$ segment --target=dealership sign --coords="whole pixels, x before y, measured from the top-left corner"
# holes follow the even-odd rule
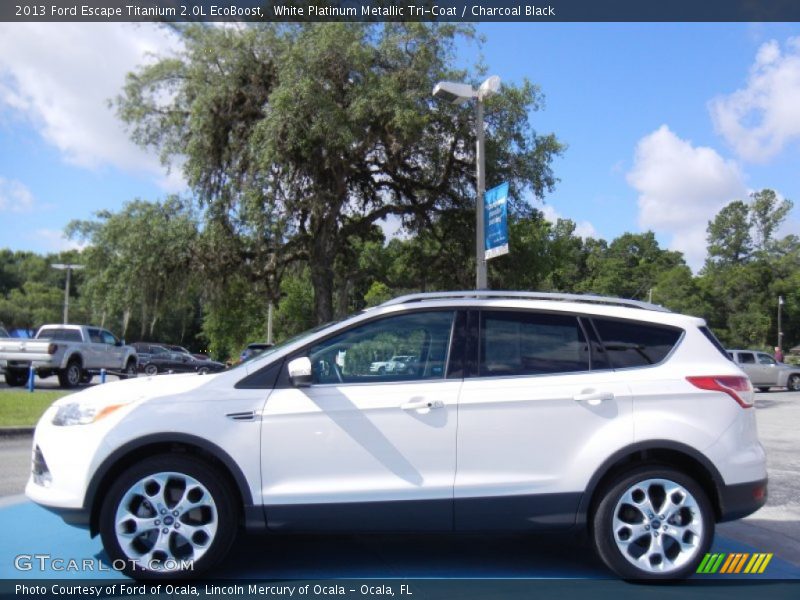
[[[484,234],[485,256],[486,260],[509,253],[507,217],[507,203],[509,184],[504,183],[485,192],[484,201]]]

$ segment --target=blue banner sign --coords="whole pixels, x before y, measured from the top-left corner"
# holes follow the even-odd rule
[[[484,234],[485,256],[486,260],[509,253],[507,215],[507,203],[509,184],[504,183],[485,192],[484,201]]]

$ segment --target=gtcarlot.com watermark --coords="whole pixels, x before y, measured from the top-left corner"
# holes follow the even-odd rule
[[[136,567],[156,571],[175,571],[194,570],[194,559],[180,559],[152,560],[148,562],[130,559],[129,560],[119,559],[107,563],[95,558],[85,558],[77,559],[73,558],[55,557],[50,554],[19,554],[14,557],[14,568],[18,571],[29,572],[33,571],[48,572],[79,573],[122,571]]]

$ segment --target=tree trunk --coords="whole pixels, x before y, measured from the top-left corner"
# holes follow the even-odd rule
[[[346,276],[340,282],[341,287],[338,291],[337,298],[337,308],[335,314],[336,319],[343,318],[349,314],[349,302],[352,285],[352,280]]]
[[[321,257],[317,258],[312,256],[310,263],[310,273],[312,285],[314,292],[314,311],[316,323],[321,324],[333,320],[333,290],[334,274],[330,257]]]

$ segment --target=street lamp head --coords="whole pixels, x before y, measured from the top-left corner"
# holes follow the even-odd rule
[[[477,96],[477,92],[469,84],[449,82],[438,82],[433,90],[433,96],[437,98],[453,104],[460,104]]]
[[[483,82],[479,88],[477,95],[482,100],[488,96],[496,93],[500,90],[501,81],[500,77],[495,75],[490,77]]]

